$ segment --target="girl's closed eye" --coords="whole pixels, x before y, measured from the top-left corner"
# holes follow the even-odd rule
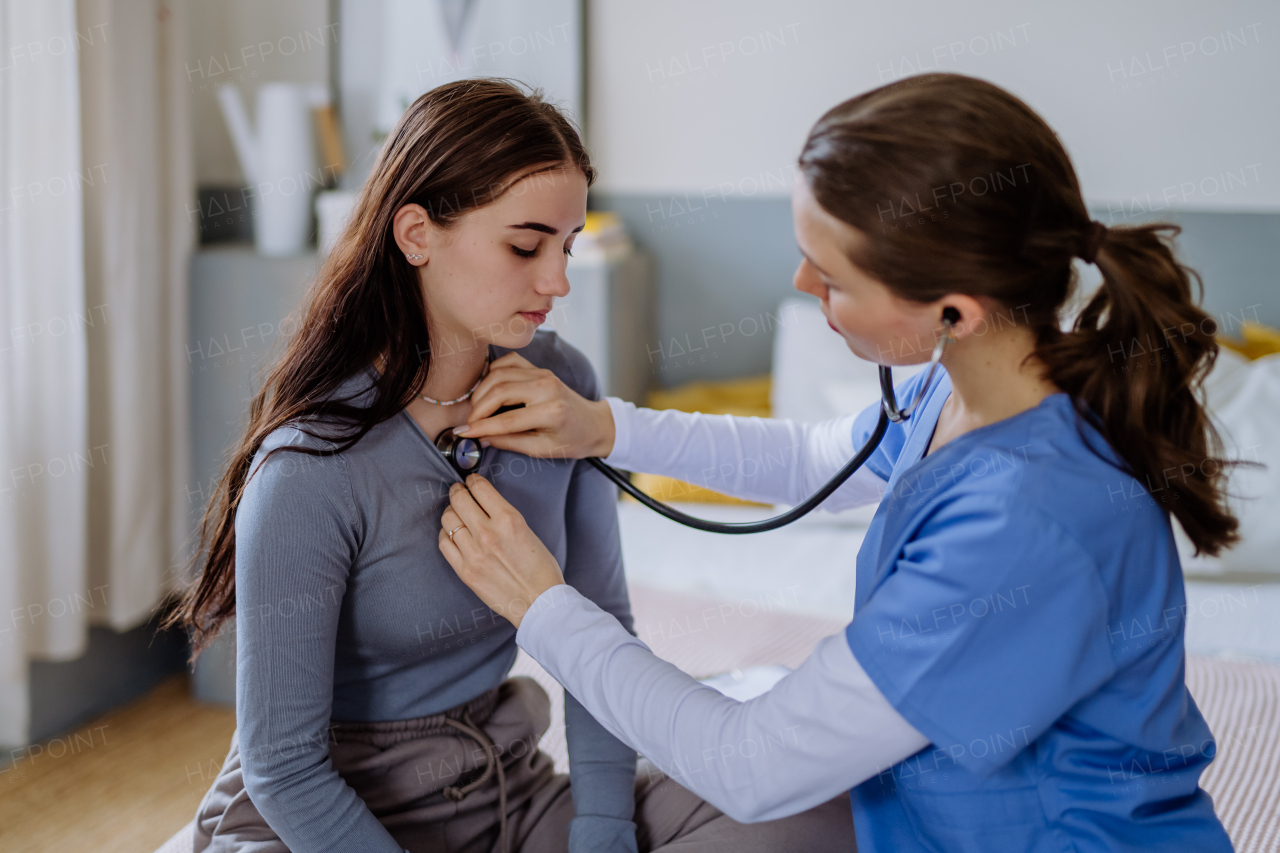
[[[525,258],[532,258],[536,256],[538,251],[537,247],[527,250],[511,244],[511,249],[518,257]],[[565,255],[572,257],[571,247],[566,245],[563,251]]]

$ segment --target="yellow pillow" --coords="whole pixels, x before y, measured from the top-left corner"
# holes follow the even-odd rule
[[[1241,324],[1242,341],[1218,335],[1219,344],[1237,352],[1252,360],[1280,351],[1280,330],[1260,323],[1246,321]]]
[[[731,415],[769,417],[771,413],[770,400],[771,375],[764,374],[759,376],[721,381],[693,381],[671,390],[657,390],[650,392],[646,403],[649,408]],[[748,506],[766,506],[759,503],[744,501],[698,486],[671,478],[643,473],[634,473],[631,480],[640,490],[661,501],[701,502]]]

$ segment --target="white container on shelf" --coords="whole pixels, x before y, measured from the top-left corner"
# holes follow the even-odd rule
[[[355,203],[356,192],[344,190],[327,190],[316,194],[315,208],[318,225],[318,253],[321,259],[327,256],[336,242],[346,224]]]
[[[324,86],[308,86],[279,82],[263,84],[257,92],[256,129],[252,127],[238,90],[232,85],[219,87],[218,95],[242,168],[251,187],[255,205],[254,227],[255,245],[260,254],[276,257],[293,255],[306,251],[309,240],[313,189],[324,184],[324,176],[317,169],[312,109],[329,102]]]

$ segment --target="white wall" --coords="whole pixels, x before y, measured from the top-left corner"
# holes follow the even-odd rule
[[[592,0],[589,16],[589,127],[593,154],[602,168],[602,189],[640,194],[693,193],[785,196],[794,177],[793,164],[808,128],[826,109],[857,93],[920,71],[953,71],[988,79],[1025,99],[1064,139],[1090,203],[1121,205],[1130,216],[1141,207],[1237,211],[1280,210],[1280,95],[1280,2],[1265,0],[1208,3],[1201,0],[1075,0],[1060,2],[926,0],[908,3],[796,0],[786,3],[757,0],[645,0]]]

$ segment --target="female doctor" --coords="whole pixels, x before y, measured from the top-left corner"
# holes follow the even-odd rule
[[[1184,593],[1170,514],[1201,552],[1216,553],[1236,538],[1236,522],[1225,505],[1218,441],[1198,398],[1198,384],[1216,356],[1212,320],[1193,303],[1189,270],[1174,260],[1167,225],[1108,228],[1089,219],[1072,165],[1053,130],[1023,102],[994,85],[957,74],[906,79],[845,101],[818,120],[804,146],[792,205],[802,258],[793,284],[820,299],[825,318],[858,357],[888,365],[921,363],[944,336],[943,366],[927,384],[924,371],[897,388],[898,401],[919,403],[906,422],[892,425],[868,463],[823,505],[832,510],[881,499],[858,556],[853,620],[768,693],[740,704],[656,657],[610,615],[563,583],[559,566],[513,508],[479,475],[454,488],[438,544],[462,581],[518,627],[517,640],[610,731],[731,817],[747,823],[797,813],[850,789],[858,846],[864,851],[1231,850],[1231,845],[1198,778],[1216,752],[1213,737],[1184,683]],[[613,398],[585,400],[513,353],[498,361],[474,396],[469,436],[534,455],[598,456],[621,468],[673,476],[745,498],[796,505],[836,472],[871,435],[880,408],[819,424],[645,410]],[[1069,327],[1060,318],[1075,283],[1073,257],[1097,264],[1104,282]],[[484,417],[514,402],[525,408]]]

